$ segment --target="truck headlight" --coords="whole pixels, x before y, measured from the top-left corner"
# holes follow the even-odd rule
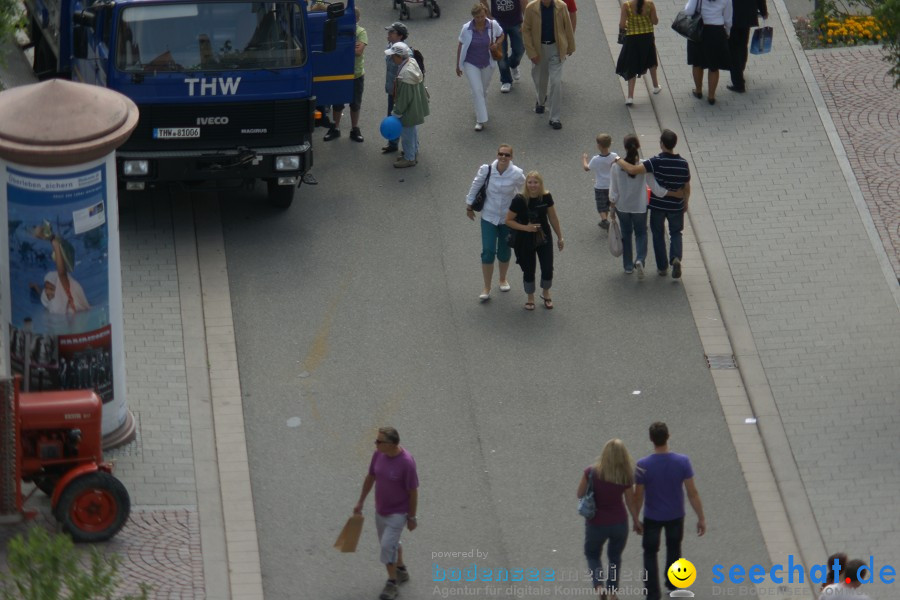
[[[276,156],[275,161],[275,167],[276,171],[292,171],[299,170],[300,166],[300,157],[297,155],[290,155],[286,156]]]
[[[149,161],[145,160],[127,160],[123,162],[123,176],[145,176],[149,174]]]

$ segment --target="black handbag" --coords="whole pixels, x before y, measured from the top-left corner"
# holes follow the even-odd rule
[[[489,169],[486,177],[482,185],[476,194],[471,206],[474,211],[478,212],[482,211],[486,200],[487,188],[491,173],[491,165],[488,165]]]
[[[696,11],[691,15],[687,14],[684,10],[678,12],[672,24],[672,29],[684,37],[693,42],[700,42],[702,38],[703,23],[701,13],[702,0],[699,0]]]

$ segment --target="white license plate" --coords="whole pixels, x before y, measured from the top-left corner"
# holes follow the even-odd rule
[[[153,128],[153,138],[156,139],[200,138],[200,127],[184,127],[182,128]]]

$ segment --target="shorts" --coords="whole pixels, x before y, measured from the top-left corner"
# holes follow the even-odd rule
[[[407,514],[401,514],[381,515],[376,513],[376,527],[380,544],[380,559],[383,564],[396,564],[398,557],[398,550],[401,544],[400,537],[404,527],[407,522]]]
[[[354,79],[353,94],[353,99],[350,105],[351,111],[358,112],[360,111],[364,88],[364,76],[359,77]],[[342,111],[346,105],[342,104],[339,104],[332,107],[334,111]]]
[[[598,213],[609,212],[610,203],[609,198],[609,189],[600,189],[594,188],[596,206]]]

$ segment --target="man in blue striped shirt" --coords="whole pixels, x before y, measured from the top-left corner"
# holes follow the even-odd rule
[[[678,137],[673,131],[667,129],[662,132],[660,140],[661,153],[634,166],[620,158],[615,161],[623,170],[632,175],[652,173],[659,184],[672,192],[684,188],[684,197],[680,199],[669,196],[660,197],[651,193],[650,204],[650,225],[655,256],[659,275],[664,277],[668,272],[668,265],[672,264],[672,276],[676,279],[681,278],[682,236],[685,214],[688,208],[690,192],[690,173],[687,161],[674,152]],[[665,221],[669,222],[670,248],[667,258],[665,239]]]

